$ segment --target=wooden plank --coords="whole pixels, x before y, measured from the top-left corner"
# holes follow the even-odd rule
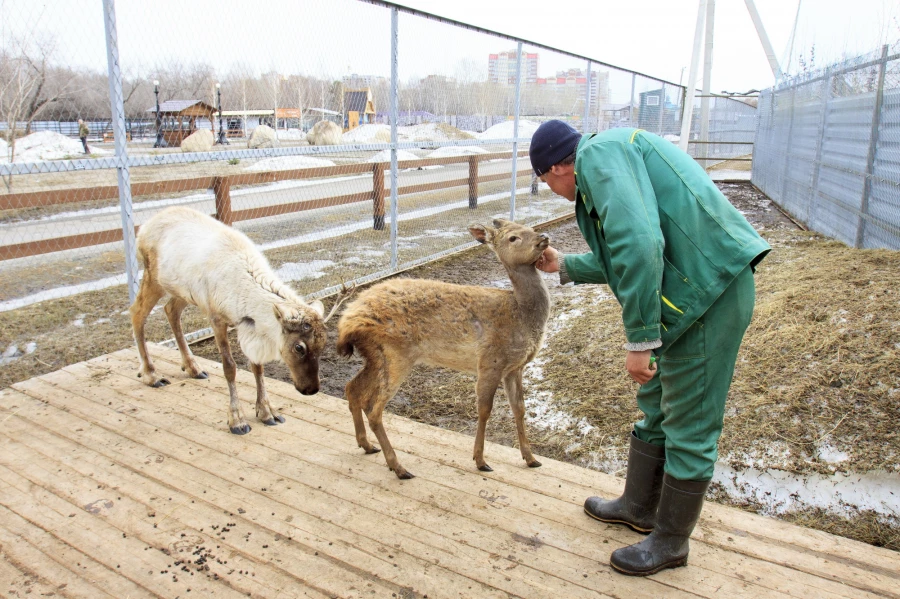
[[[171,563],[167,556],[158,551],[144,551],[145,544],[136,539],[123,537],[122,533],[81,509],[30,483],[14,472],[0,465],[0,502],[10,510],[37,526],[58,536],[64,536],[67,543],[109,569],[120,572],[133,583],[145,588],[157,588],[162,591],[158,595],[172,597],[184,593],[185,587],[166,576],[160,576],[159,572],[169,567]],[[211,596],[216,591],[222,596],[239,598],[245,596],[220,585],[212,585],[207,580],[194,578],[190,583],[192,590],[200,596]],[[127,596],[115,590],[114,595],[118,597]],[[124,563],[126,567],[124,573],[120,566]],[[116,583],[115,577],[109,582]]]
[[[37,527],[0,504],[0,521],[4,522],[0,530],[0,544],[3,548],[4,557],[17,565],[20,570],[28,573],[29,577],[50,582],[54,592],[66,596],[116,599],[124,595],[137,599],[158,597],[141,587],[109,571],[106,567],[61,541],[51,533]],[[36,589],[30,588],[31,594],[35,594]]]
[[[479,510],[466,507],[471,501],[451,487],[460,475],[480,477],[480,473],[449,471],[435,474],[435,483],[445,487],[437,493],[423,489],[415,485],[401,487],[403,494],[409,492],[413,498],[418,493],[431,493],[442,498],[437,507],[448,512],[457,512],[461,515],[481,521],[481,525],[494,526],[499,525],[512,534],[541,535],[542,549],[547,549],[539,561],[543,564],[548,560],[554,562],[552,568],[554,572],[577,558],[569,553],[554,558],[547,554],[554,548],[564,547],[568,551],[580,541],[584,543],[584,534],[595,534],[595,523],[591,521],[586,523],[578,505],[574,514],[581,524],[587,524],[586,530],[571,530],[571,525],[555,526],[563,529],[561,538],[554,538],[555,535],[560,534],[560,530],[553,530],[554,524],[538,517],[537,522],[529,522],[528,526],[533,526],[530,533],[526,534],[521,524],[522,516],[503,517],[503,512],[494,512],[486,520],[483,512],[484,498],[477,495],[477,505],[482,506]],[[272,431],[264,431],[267,436],[263,441],[267,446],[271,445],[278,455],[293,453],[299,459],[310,461],[325,460],[320,464],[324,467],[335,467],[335,475],[347,469],[354,472],[365,472],[367,482],[378,485],[384,478],[384,470],[382,465],[371,464],[371,460],[362,462],[354,469],[355,460],[342,457],[340,465],[334,465],[335,456],[321,457],[322,447],[316,447],[315,443],[327,438],[332,431],[330,428],[325,431],[318,430],[302,436],[311,439],[313,446],[305,452],[296,448],[302,447],[295,434],[289,439],[270,439],[269,435],[278,434]],[[778,578],[779,572],[782,582],[797,578],[797,574],[780,567],[765,563],[759,563],[754,560],[745,560],[739,556],[729,558],[726,554],[724,558],[719,552],[700,545],[691,555],[699,554],[705,559],[721,568],[728,577],[733,572],[753,572],[775,572],[769,578]],[[676,580],[685,579],[683,588],[696,592],[698,584],[703,584],[696,578],[709,579],[709,573],[702,573],[702,569],[695,568],[677,571],[666,576]],[[523,494],[507,487],[482,489],[482,491],[496,497],[508,497],[522,495],[519,501],[514,501],[516,508],[509,508],[515,513],[535,497],[533,491]],[[210,426],[217,428],[224,427],[223,417],[210,417],[209,414],[196,413],[185,407],[176,399],[170,408],[183,413],[186,420],[196,421],[209,420]],[[760,591],[742,581],[726,578],[724,582],[725,588],[733,581],[735,588],[731,589],[730,596],[751,596]],[[540,506],[534,511],[544,514],[548,511],[562,514],[563,518],[572,518],[571,506],[562,509],[558,503]],[[812,591],[808,588],[803,588],[790,593],[795,596],[820,597],[825,596],[843,596],[817,590]],[[630,533],[620,530],[608,530],[596,534],[617,535],[622,538],[615,539],[618,543],[625,544],[632,542]],[[615,546],[613,545],[600,555],[589,549],[584,556],[595,562],[605,563],[608,559],[608,552]],[[135,385],[126,375],[120,382],[113,381],[111,376],[107,381],[114,386],[125,385],[122,389]],[[203,397],[192,397],[191,404],[215,401],[208,397],[208,390],[204,390]],[[416,515],[422,514],[433,501],[418,497],[426,506],[416,508]],[[78,366],[86,369],[81,375],[88,381],[92,375],[90,365]],[[259,465],[266,459],[265,455],[253,457],[249,462]],[[223,393],[219,402],[223,407],[227,402]],[[741,587],[752,589],[742,593]],[[351,493],[346,495],[353,498],[357,494]],[[722,586],[724,581],[717,581],[717,585]],[[588,542],[591,547],[598,542]],[[474,495],[468,487],[469,496]],[[189,438],[197,438],[198,433]],[[176,390],[183,394],[185,390]],[[331,427],[333,423],[329,422],[327,426]],[[385,514],[390,517],[391,511]],[[767,594],[773,594],[770,589]],[[65,370],[70,371],[74,366]],[[711,556],[710,551],[716,553]],[[363,474],[354,474],[355,477]],[[698,563],[695,559],[692,563]],[[859,596],[858,592],[853,596]]]
[[[215,583],[234,587],[236,591],[259,597],[312,596],[323,598],[338,594],[361,595],[368,590],[380,587],[381,592],[398,590],[368,583],[379,582],[333,565],[310,550],[306,553],[288,550],[297,544],[285,536],[267,534],[267,530],[254,524],[238,526],[239,532],[217,536],[212,529],[233,520],[228,509],[214,508],[202,499],[161,484],[156,484],[137,473],[72,443],[62,444],[64,451],[50,456],[37,445],[31,447],[17,441],[12,446],[15,453],[0,456],[1,465],[75,505],[99,503],[95,498],[100,494],[110,507],[98,511],[98,516],[108,521],[125,535],[138,538],[168,555],[172,563],[158,574],[168,579],[172,573],[189,585],[195,580],[204,578]],[[55,471],[28,466],[35,463],[51,463]],[[45,433],[42,439],[52,446],[61,444]],[[290,576],[287,571],[304,571],[306,576]],[[17,429],[19,435],[28,435],[28,426]],[[202,555],[206,564],[196,565],[197,554]],[[178,560],[187,560],[187,565],[179,568]]]
[[[311,502],[308,497],[293,497],[298,491],[290,491],[294,486],[301,487],[308,484],[310,473],[304,471],[302,479],[291,479],[290,485],[285,488],[285,484],[279,484],[274,479],[287,479],[282,473],[296,470],[286,463],[276,471],[266,472],[258,465],[252,465],[244,471],[230,472],[234,469],[234,458],[192,445],[180,438],[173,439],[157,426],[160,422],[151,421],[150,425],[134,422],[126,415],[132,409],[120,406],[118,411],[113,408],[103,407],[107,399],[117,398],[121,404],[121,397],[100,386],[91,386],[89,394],[107,391],[100,402],[100,408],[90,406],[79,408],[80,403],[86,402],[72,399],[79,391],[83,393],[78,385],[56,389],[41,380],[35,379],[28,384],[30,392],[41,394],[41,399],[55,405],[57,401],[64,402],[61,406],[77,418],[83,408],[89,413],[95,411],[109,413],[110,417],[122,421],[115,424],[116,430],[124,434],[133,427],[139,431],[128,435],[141,439],[149,439],[153,440],[152,450],[167,457],[161,464],[168,464],[174,452],[179,452],[195,463],[198,469],[208,470],[211,475],[220,473],[241,481],[237,486],[223,489],[223,496],[227,499],[235,493],[240,486],[262,488],[257,485],[263,485],[268,491],[264,497],[257,498],[266,506],[260,512],[263,518],[268,511],[296,514],[298,509],[314,505],[321,511],[308,520],[310,526],[317,522],[321,524],[332,518],[338,521],[361,522],[371,526],[373,518],[357,517],[355,511],[369,509],[365,507],[375,500],[367,489],[356,489],[355,497],[363,497],[363,505],[353,509],[348,501],[345,505],[335,504],[334,498],[320,498]],[[404,561],[397,552],[404,552],[403,546],[413,543],[425,533],[422,529],[416,526],[409,527],[406,536],[394,536],[399,531],[403,531],[404,527],[394,523],[387,530],[378,527],[372,532],[395,552],[395,561]],[[539,585],[537,589],[532,588],[538,583],[532,580],[529,586],[518,585],[519,589],[515,589],[517,579],[525,576],[523,569],[516,569],[516,574],[507,574],[505,585],[514,587],[512,590],[516,596],[544,597],[548,590],[565,587]],[[458,566],[464,574],[482,569],[496,578],[503,579],[502,574],[495,573],[493,568],[483,565],[489,563],[487,554],[475,559],[465,557],[457,558]],[[453,577],[445,573],[435,572],[432,565],[432,570],[422,583],[433,586],[427,593],[447,596],[447,592],[440,593],[441,589],[452,587]],[[215,492],[215,481],[204,480],[204,474],[193,470],[183,480],[186,485],[200,485],[196,488]],[[204,427],[196,425],[192,421],[184,423],[191,429],[187,433],[193,438],[203,436],[224,438],[228,445],[232,440],[227,433],[220,431],[218,435],[212,432],[203,432]],[[140,460],[144,458],[139,453],[120,450],[122,442],[117,440],[109,447],[109,456],[129,456],[136,454]],[[402,569],[403,578],[415,578],[422,569],[428,570],[428,563]],[[242,456],[259,452],[259,447],[242,442],[238,454]],[[253,501],[243,502],[237,503],[246,507],[248,512],[242,518],[254,518],[258,515],[253,507]],[[55,416],[43,409],[37,421],[44,423],[54,421]],[[64,422],[54,426],[54,431],[67,433],[70,428]],[[453,554],[461,550],[457,547],[448,554],[440,555],[441,562],[453,558]],[[101,447],[106,444],[92,435],[90,441],[92,447]],[[178,476],[177,470],[165,471],[165,480],[172,480],[172,476]],[[332,552],[341,550],[337,547],[325,547],[323,542],[318,550]],[[266,526],[279,526],[283,520],[279,515]],[[576,593],[566,596],[597,596],[592,592],[587,595],[575,588]],[[485,595],[485,591],[477,591],[474,596],[493,596],[493,592]],[[173,423],[171,416],[164,416],[161,422]],[[388,563],[386,576],[390,577],[394,571]],[[284,512],[285,506],[299,506],[291,511]],[[274,505],[272,498],[281,498],[280,505]],[[149,411],[138,408],[138,413],[146,416]],[[347,546],[354,546],[361,541],[357,538]],[[533,592],[523,595],[519,594],[531,587]],[[196,456],[201,453],[204,455],[201,462]],[[378,549],[371,549],[371,553],[376,554]],[[316,478],[315,481],[322,482],[324,478]],[[497,554],[494,560],[503,560]],[[260,459],[258,455],[254,455],[254,461]],[[72,375],[60,377],[73,379]],[[470,579],[466,584],[473,587]],[[86,420],[81,428],[89,424]],[[270,456],[279,454],[268,452]],[[289,497],[279,497],[283,493]],[[312,493],[325,493],[317,490]],[[239,494],[234,497],[243,499]],[[540,574],[536,572],[531,578]],[[64,376],[69,373],[59,373]],[[514,568],[519,564],[512,564]]]
[[[57,189],[47,191],[0,194],[0,210],[5,210],[37,207],[113,199],[118,199],[118,186],[96,186],[98,187]],[[199,189],[211,189],[213,181],[213,177],[193,178],[137,183],[132,184],[132,195],[136,197],[140,196],[188,191]]]
[[[742,538],[749,535],[781,542],[787,533],[792,536],[792,543],[798,544],[798,549],[832,557],[840,561],[855,562],[858,567],[878,569],[893,577],[900,576],[900,555],[896,552],[815,530],[797,526],[778,520],[749,513],[713,503],[707,503],[700,526],[718,526],[725,531],[736,531]],[[552,476],[540,469],[522,471],[537,478],[535,485],[564,500],[577,501],[577,497],[556,494],[551,482],[560,478],[582,489],[580,497],[585,493],[612,496],[621,495],[623,483],[621,479],[559,461]],[[472,439],[468,436],[423,425],[404,419],[397,419],[395,425],[401,434],[411,434],[425,440],[428,445],[434,444],[453,449],[464,456],[471,452]],[[320,396],[301,396],[287,383],[272,380],[267,386],[269,393],[288,401],[305,403],[316,408],[334,412],[340,420],[346,418],[345,407]],[[494,444],[491,455],[497,453],[495,460],[513,467],[513,472],[523,469],[521,457],[516,448]],[[180,366],[180,356],[177,351],[154,344],[149,344],[150,352],[155,360],[161,360]],[[255,383],[250,372],[238,369],[238,380],[243,393],[254,392]],[[119,358],[137,360],[136,349],[126,349],[110,355]],[[208,361],[211,367],[221,372],[221,364]],[[510,484],[520,484],[514,479],[506,481]]]
[[[514,574],[507,574],[504,585],[522,587],[519,592],[514,592],[515,596],[544,597],[549,592],[555,589],[563,591],[567,596],[580,597],[594,597],[598,596],[592,591],[588,593],[585,589],[569,585],[560,585],[555,579],[550,586],[541,582],[545,579],[553,579],[553,577],[538,571],[528,571],[524,568],[518,568]],[[263,473],[263,478],[259,478],[260,467],[251,467],[241,475],[253,479],[250,485],[265,485],[269,496],[276,492],[277,483],[273,482],[273,477],[279,476],[277,471]],[[427,591],[428,595],[441,594],[441,588],[447,589],[448,582],[452,582],[452,577],[448,577],[446,573],[441,573],[432,571],[426,582],[431,585],[438,585]],[[318,517],[326,519],[338,509],[338,515],[344,520],[367,522],[368,520],[349,517],[340,508],[336,507],[333,500],[315,502],[320,508],[326,510]],[[401,552],[404,546],[412,542],[424,534],[423,530],[414,525],[405,537],[392,538],[390,546]],[[482,555],[478,559],[464,558],[458,559],[460,567],[465,574],[479,569],[472,564],[487,564],[489,555]],[[393,521],[386,533],[379,527],[374,531],[378,538],[391,535],[398,525]],[[210,466],[211,472],[221,472],[230,470],[227,458],[224,466],[220,464]],[[371,497],[371,492],[366,493],[367,489],[363,489],[354,495],[361,496],[367,499],[365,506],[378,499]],[[405,579],[413,576],[422,566],[417,569],[406,568],[400,572]],[[241,449],[241,456],[258,449],[251,445]],[[304,505],[304,502],[291,501],[288,505]],[[210,459],[210,453],[204,452],[204,462]],[[493,569],[485,565],[481,568],[491,573]],[[474,588],[471,580],[466,583],[466,588]],[[493,559],[498,560],[503,559],[499,554],[495,554]],[[304,479],[309,479],[309,473],[304,471]],[[475,596],[484,596],[483,592],[475,592]],[[526,580],[528,585],[523,587],[521,579]],[[290,468],[286,465],[278,470],[283,471]],[[301,480],[297,480],[290,485],[304,482]],[[172,443],[168,442],[165,447],[173,447]],[[502,578],[501,574],[492,573],[496,577]],[[512,564],[511,568],[517,568],[519,564]],[[459,553],[458,546],[452,553]],[[175,443],[174,447],[180,447],[180,443]],[[227,433],[220,433],[221,436],[226,437]],[[315,479],[319,482],[327,479]],[[199,450],[193,449],[194,454]],[[270,456],[275,454],[268,452]],[[256,455],[254,459],[260,459]],[[122,427],[128,425],[123,423]],[[379,517],[379,521],[384,519]],[[445,555],[443,559],[448,559]],[[195,432],[192,436],[196,436]]]
[[[831,579],[844,580],[855,585],[861,590],[883,593],[894,589],[900,579],[900,556],[890,551],[721,506],[709,502],[695,536],[713,545],[754,558],[788,566],[802,572]],[[554,464],[554,472],[524,469],[518,450],[494,445],[489,456],[496,450],[505,458],[504,463],[512,467],[491,474],[509,484],[534,488],[559,499],[580,504],[587,495],[597,494],[597,481],[609,483],[602,485],[599,494],[613,496],[621,492],[621,480],[562,463]],[[457,456],[466,458],[471,451],[471,438],[396,418],[389,421],[405,433],[420,438],[419,442],[404,450],[420,456],[427,456],[431,448],[438,447],[441,454],[448,446],[448,437],[456,441],[450,446],[458,449]],[[280,396],[287,402],[299,401],[335,412],[335,420],[325,420],[328,426],[352,436],[352,426],[341,404],[298,395],[288,384],[273,381],[268,390],[273,399]],[[174,365],[181,364],[177,351],[154,347],[152,353]],[[252,390],[256,387],[249,372],[239,371],[239,379],[246,397],[253,397]],[[566,492],[556,492],[559,473],[567,474],[577,486]],[[445,461],[438,455],[435,460],[458,467],[457,457]],[[791,540],[797,539],[804,544],[798,547],[785,542],[786,535]],[[209,362],[210,372],[221,372],[221,365]],[[766,533],[774,527],[781,528],[780,535]],[[219,385],[222,381],[215,376],[212,385]],[[466,461],[461,467],[471,469],[471,462]],[[116,356],[126,356],[127,352],[117,352]],[[548,507],[547,513],[557,513]]]
[[[96,232],[8,245],[0,246],[0,261],[60,251],[68,250],[120,241],[123,239],[122,228],[118,229]]]

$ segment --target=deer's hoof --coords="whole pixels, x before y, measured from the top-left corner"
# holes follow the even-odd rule
[[[266,425],[269,426],[274,426],[278,424],[278,423],[274,417],[270,417],[269,419],[261,421]]]
[[[230,432],[237,435],[243,435],[248,433],[252,430],[249,424],[241,424],[234,426],[230,427]]]
[[[169,380],[165,378],[162,378],[153,384],[151,386],[155,388],[158,388],[166,386],[170,384]]]
[[[274,414],[276,415],[273,415],[274,419],[280,424],[285,422],[285,418],[282,416],[278,414]]]
[[[527,463],[528,467],[532,468],[536,468],[541,467],[542,464],[539,461],[535,460],[531,460],[533,461]]]
[[[368,449],[364,448],[365,453],[368,454],[373,454],[378,453],[381,451],[379,447],[373,445],[369,448]]]
[[[492,472],[493,470],[489,465],[485,464],[484,465],[478,466],[478,470],[484,472]]]
[[[411,473],[407,471],[403,471],[402,473],[397,473],[397,478],[403,480],[407,480],[415,478],[415,476]]]
[[[201,371],[200,373],[195,376],[191,378],[198,379],[208,379],[209,377],[208,373],[204,371]]]

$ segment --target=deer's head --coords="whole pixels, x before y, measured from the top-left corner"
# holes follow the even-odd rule
[[[319,357],[325,345],[327,336],[323,317],[325,308],[320,301],[316,301],[307,306],[290,303],[275,304],[275,315],[282,329],[280,353],[290,372],[295,388],[304,395],[311,395],[317,393],[320,387],[319,374]]]
[[[502,219],[493,219],[493,227],[480,224],[469,224],[469,232],[477,241],[490,245],[504,266],[513,267],[524,265],[532,265],[538,260],[545,249],[549,246],[550,238],[546,233],[538,233],[528,226]]]

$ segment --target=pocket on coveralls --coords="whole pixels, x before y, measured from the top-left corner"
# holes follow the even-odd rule
[[[701,319],[696,321],[684,332],[664,354],[664,358],[669,361],[684,361],[702,358],[706,358],[706,336],[704,324]]]

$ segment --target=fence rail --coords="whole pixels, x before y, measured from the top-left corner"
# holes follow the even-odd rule
[[[234,222],[263,218],[360,202],[373,202],[373,229],[383,230],[385,219],[385,171],[391,167],[389,162],[371,163],[329,167],[318,167],[225,176],[181,179],[131,184],[132,197],[212,188],[215,198],[215,218],[231,226]],[[341,175],[373,173],[373,190],[367,192],[339,195],[232,211],[231,188],[239,186],[293,180],[324,178]],[[414,169],[427,166],[441,166],[464,163],[468,165],[468,177],[397,187],[397,195],[407,195],[448,188],[466,186],[470,208],[477,208],[479,184],[507,179],[510,175],[506,173],[478,176],[478,162],[511,158],[513,152],[496,152],[477,155],[397,161],[398,169]],[[0,261],[123,241],[122,229],[115,229],[0,246]],[[119,198],[119,186],[106,186],[98,188],[71,189],[0,195],[0,210],[28,207],[46,207],[84,201],[87,196],[91,201]],[[517,170],[516,177],[531,174],[531,168]],[[518,156],[526,156],[528,151],[519,151]],[[135,226],[136,234],[140,226]]]

